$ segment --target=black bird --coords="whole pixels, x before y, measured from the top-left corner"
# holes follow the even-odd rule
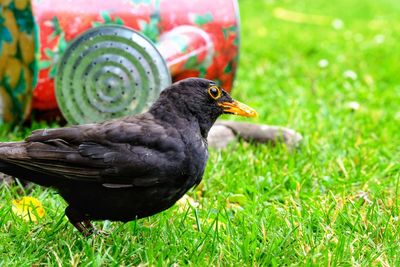
[[[90,220],[109,220],[125,222],[153,215],[169,208],[191,188],[201,182],[208,156],[207,143],[206,139],[208,132],[218,117],[225,113],[252,117],[257,115],[253,109],[232,99],[229,94],[210,80],[195,78],[189,78],[176,83],[162,91],[159,98],[146,113],[107,121],[102,123],[88,124],[55,129],[36,130],[22,142],[12,142],[0,143],[0,172],[47,187],[55,188],[68,204],[65,213],[71,223],[84,235],[90,235],[94,230]]]

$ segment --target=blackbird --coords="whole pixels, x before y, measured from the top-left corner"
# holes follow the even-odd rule
[[[95,230],[90,220],[108,220],[125,222],[153,215],[169,208],[191,188],[199,183],[202,179],[208,156],[207,141],[207,134],[218,117],[225,113],[252,117],[257,115],[253,109],[232,99],[229,94],[212,81],[198,78],[190,78],[178,82],[162,91],[158,99],[147,112],[133,116],[129,116],[100,123],[87,124],[54,129],[35,130],[25,141],[0,143],[0,172],[47,187],[55,188],[68,204],[65,213],[71,223],[84,235],[91,235]]]

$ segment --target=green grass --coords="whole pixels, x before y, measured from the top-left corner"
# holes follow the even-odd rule
[[[188,193],[200,206],[180,209],[177,205],[167,211],[150,218],[124,224],[99,221],[96,226],[111,232],[110,236],[85,239],[69,224],[63,214],[65,202],[53,191],[35,187],[24,189],[20,186],[0,187],[0,265],[28,266],[35,265],[201,265],[294,265],[395,266],[400,264],[399,247],[399,221],[400,137],[399,133],[400,117],[400,7],[398,0],[276,1],[259,1],[241,0],[240,4],[242,24],[242,45],[239,71],[233,96],[256,108],[260,115],[257,122],[291,127],[302,133],[304,140],[299,150],[290,153],[284,146],[258,146],[242,143],[223,151],[212,150],[202,186]],[[37,223],[26,223],[11,213],[11,200],[21,197],[21,193],[36,197],[42,201],[47,215]],[[4,127],[0,135],[2,140],[23,138],[30,130],[20,129],[9,132]],[[282,9],[284,15],[287,10],[324,17],[300,16],[300,21],[291,21],[298,15],[282,16]],[[344,27],[336,29],[329,22],[339,18]],[[361,107],[355,111],[348,107],[351,101],[357,101]],[[354,79],[347,77],[343,74],[350,70],[358,76]],[[327,60],[329,64],[324,69],[319,66],[320,60]]]

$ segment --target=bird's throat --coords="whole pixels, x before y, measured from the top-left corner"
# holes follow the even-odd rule
[[[170,124],[175,126],[178,130],[183,131],[188,131],[188,129],[195,130],[200,132],[201,136],[206,139],[209,131],[215,122],[219,115],[208,114],[202,113],[196,110],[193,110],[185,104],[177,105],[169,101],[158,101],[152,105],[149,111],[155,118],[166,122]]]

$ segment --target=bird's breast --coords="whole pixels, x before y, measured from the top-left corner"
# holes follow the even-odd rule
[[[197,138],[199,139],[192,140],[191,145],[188,152],[189,156],[188,157],[188,162],[189,176],[191,177],[190,186],[191,187],[200,183],[202,179],[207,161],[208,157],[208,150],[206,141],[202,138]]]

